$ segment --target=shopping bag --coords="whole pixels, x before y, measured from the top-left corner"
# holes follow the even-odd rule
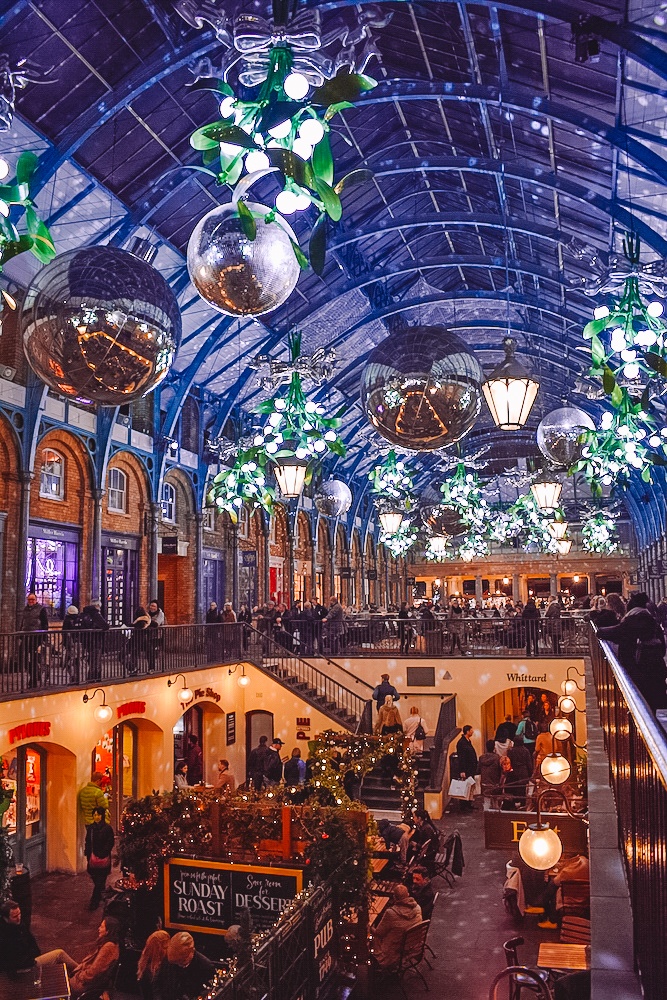
[[[468,784],[468,780],[452,779],[448,791],[449,796],[453,798],[459,798],[467,800],[470,798],[470,785]]]
[[[475,783],[474,796],[478,796],[482,794],[481,783],[481,775],[477,774],[474,779]]]

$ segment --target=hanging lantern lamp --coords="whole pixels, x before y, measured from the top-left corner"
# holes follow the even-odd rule
[[[555,510],[558,506],[559,501],[562,490],[562,485],[558,479],[552,474],[544,472],[531,484],[531,491],[535,500],[540,510],[545,511]]]
[[[519,430],[525,425],[539,389],[539,381],[532,376],[516,358],[517,341],[510,335],[502,340],[506,358],[494,370],[484,382],[482,387],[486,401],[496,426],[504,430]]]
[[[385,510],[379,514],[379,520],[383,530],[388,535],[395,535],[399,529],[403,520],[404,515],[401,511],[389,510]]]
[[[275,459],[274,473],[282,496],[287,499],[299,497],[304,486],[308,460],[297,458],[294,454],[280,459]]]

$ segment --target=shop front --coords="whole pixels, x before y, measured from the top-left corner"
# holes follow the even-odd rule
[[[136,609],[141,603],[139,591],[139,554],[141,539],[136,536],[102,533],[102,572],[103,576],[101,585],[102,613],[108,623],[113,626],[117,626],[131,623]]]
[[[68,529],[31,521],[28,532],[26,571],[26,592],[34,592],[51,620],[62,621],[70,604],[78,604],[78,597],[80,533],[78,529]]]
[[[132,721],[124,721],[112,728],[101,737],[93,750],[92,773],[101,772],[106,777],[102,787],[108,798],[112,826],[117,829],[121,815],[126,803],[137,795],[137,755],[138,733],[137,725]]]
[[[3,790],[13,792],[13,798],[3,817],[3,827],[7,830],[14,855],[15,861],[26,866],[32,875],[38,875],[46,871],[46,795],[47,755],[45,749],[28,743],[13,749],[3,758],[2,783]]]
[[[207,610],[212,601],[221,609],[225,601],[226,569],[224,555],[220,550],[209,548],[203,548],[203,565],[202,569],[204,609]]]

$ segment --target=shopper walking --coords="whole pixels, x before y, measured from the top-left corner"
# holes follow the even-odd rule
[[[96,682],[101,680],[101,669],[104,644],[104,633],[109,630],[109,625],[100,612],[101,602],[95,601],[84,607],[81,616],[83,649],[87,655],[88,663],[88,680]]]
[[[295,786],[304,784],[306,775],[306,763],[301,757],[301,750],[298,748],[294,748],[291,753],[291,758],[284,764],[284,778],[286,785]]]
[[[264,759],[264,776],[267,786],[274,786],[279,784],[283,776],[283,763],[280,754],[284,744],[282,740],[275,737]]]
[[[46,610],[38,601],[34,591],[27,594],[26,605],[20,617],[18,628],[19,632],[28,633],[21,636],[19,651],[19,662],[21,671],[27,672],[27,688],[40,687],[39,651],[49,627],[48,618]]]
[[[391,695],[387,695],[384,704],[380,709],[374,729],[374,734],[383,736],[402,731],[403,729],[400,713],[398,709],[395,705]]]
[[[115,842],[114,832],[111,826],[106,820],[106,809],[101,806],[95,806],[92,811],[93,822],[87,827],[84,851],[87,861],[87,871],[93,883],[93,890],[89,904],[90,911],[96,909],[100,904],[112,864],[111,853]]]
[[[398,691],[390,682],[390,675],[386,673],[381,674],[381,683],[375,687],[372,693],[372,698],[376,701],[376,705],[378,712],[385,703],[386,697],[390,695],[393,701],[400,701],[400,695]]]
[[[412,706],[408,717],[403,727],[404,735],[410,739],[409,752],[415,754],[419,754],[423,753],[424,747],[424,740],[428,734],[425,720],[421,717],[418,706]]]
[[[189,734],[187,740],[187,747],[185,755],[185,761],[187,768],[188,782],[192,786],[202,783],[203,779],[203,758],[199,738],[194,734]]]
[[[268,737],[263,735],[259,739],[258,746],[251,751],[248,757],[246,769],[246,778],[247,782],[252,782],[253,787],[259,792],[262,788],[265,770],[265,761],[266,757],[269,752],[268,744]]]

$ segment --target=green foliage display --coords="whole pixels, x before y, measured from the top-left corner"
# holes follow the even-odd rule
[[[56,256],[56,250],[50,231],[39,215],[31,196],[30,188],[32,180],[39,163],[38,157],[30,151],[23,151],[18,158],[14,177],[5,184],[0,185],[0,272],[8,261],[25,252],[31,252],[41,263],[46,264]],[[25,232],[19,232],[21,214],[24,218]],[[9,296],[5,295],[9,304],[14,305]]]

